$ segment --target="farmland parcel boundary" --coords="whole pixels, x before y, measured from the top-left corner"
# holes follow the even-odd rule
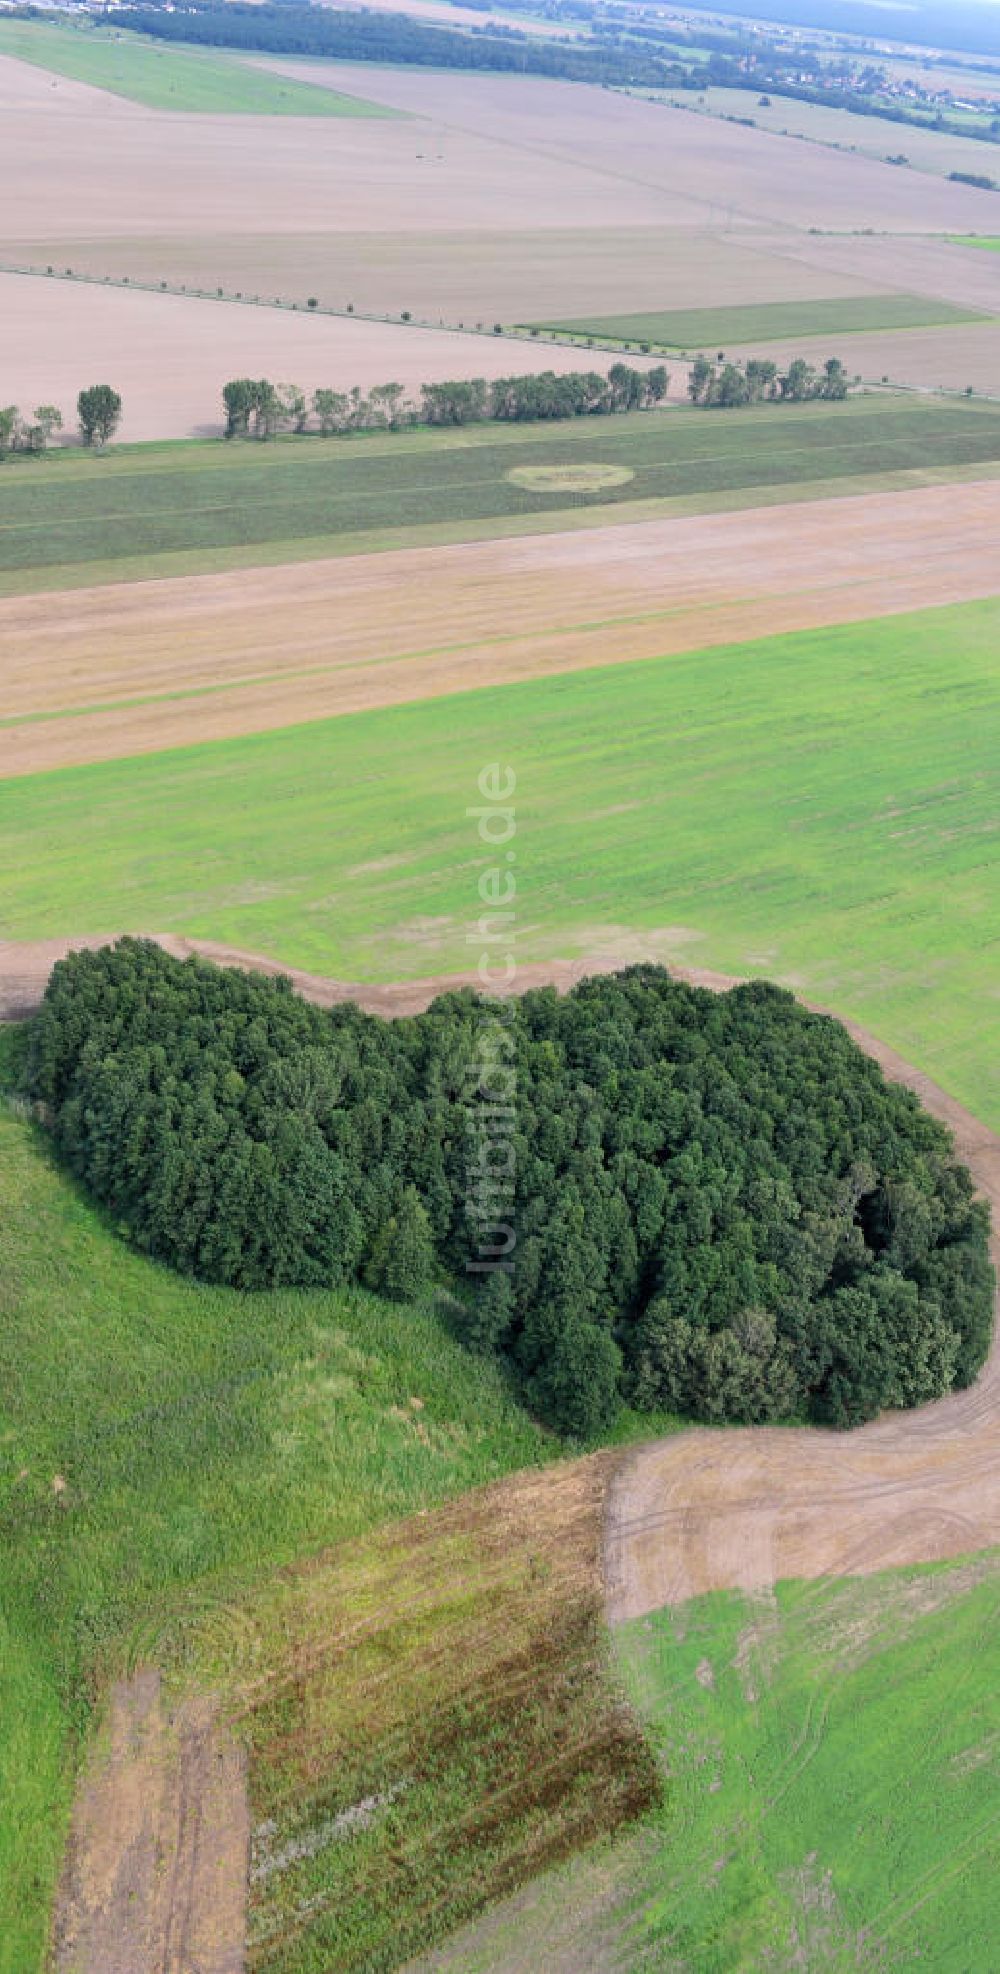
[[[517,736],[538,907],[517,951],[520,964],[594,951],[596,941],[636,957],[766,973],[882,1033],[990,1122],[1000,1121],[1000,1030],[990,953],[1000,925],[991,848],[996,829],[995,654],[999,602],[992,601],[477,691],[141,757],[23,777],[0,786],[9,861],[7,927],[21,940],[155,926],[355,980],[402,980],[466,965],[467,891],[478,870],[461,823],[468,758],[502,758]],[[891,693],[893,722],[880,714]]]
[[[860,333],[959,324],[990,319],[987,311],[902,292],[864,296],[643,312],[519,325],[525,328],[580,338],[648,343],[653,350],[681,350],[727,348],[759,340]]]
[[[696,407],[561,424],[469,426],[455,433],[431,431],[324,439],[315,435],[260,444],[201,442],[125,447],[100,457],[67,449],[8,468],[0,480],[0,588],[10,592],[283,560],[316,559],[364,545],[376,548],[537,532],[692,509],[774,503],[806,490],[852,490],[956,473],[987,478],[1000,466],[1000,409],[983,402],[858,397],[843,404],[769,406],[715,414]],[[573,462],[628,468],[632,478],[574,495],[517,484],[510,471],[527,465],[567,467]]]

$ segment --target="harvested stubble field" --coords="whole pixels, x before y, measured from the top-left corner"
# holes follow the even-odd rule
[[[300,382],[309,393],[320,384],[344,391],[396,380],[417,398],[421,383],[445,378],[521,374],[545,367],[560,372],[581,368],[580,352],[570,347],[551,348],[529,340],[462,333],[401,323],[383,323],[269,305],[276,298],[265,291],[256,307],[249,293],[244,303],[147,292],[72,279],[0,273],[0,303],[5,329],[5,376],[23,406],[52,401],[61,407],[68,432],[72,431],[79,386],[111,372],[124,405],[119,437],[126,443],[222,434],[221,387],[230,376],[263,375]],[[684,387],[679,366],[673,389]]]
[[[990,194],[921,179],[919,203],[901,173],[862,159],[836,159],[797,143],[635,102],[607,91],[520,78],[422,74],[291,63],[298,79],[412,113],[384,121],[161,114],[0,56],[0,167],[21,189],[0,220],[0,255],[8,264],[77,265],[92,272],[273,294],[469,322],[773,301],[925,289],[891,270],[891,241],[869,276],[819,274],[796,256],[811,226],[954,234],[991,230]]]
[[[969,388],[994,400],[1000,393],[1000,319],[982,322],[966,321],[948,329],[928,328],[852,336],[845,350],[849,370],[874,383],[887,377],[892,385],[922,392]],[[765,354],[785,367],[798,356],[815,363],[818,348],[812,338],[799,340],[778,339],[766,344],[747,344],[728,353],[739,358]]]
[[[527,540],[413,550],[220,575],[153,580],[0,601],[6,679],[0,723],[0,774],[17,774],[147,752],[460,691],[719,644],[735,637],[856,620],[994,592],[1000,480],[692,518],[671,518]]]
[[[689,407],[552,424],[483,423],[452,433],[429,431],[323,440],[315,436],[283,443],[124,449],[105,456],[67,452],[9,463],[0,480],[0,587],[12,592],[239,564],[311,558],[360,546],[391,547],[407,539],[444,540],[572,524],[575,516],[627,520],[633,502],[649,513],[666,500],[713,505],[795,497],[797,488],[859,489],[888,475],[990,474],[1000,460],[1000,409],[987,405],[859,398],[840,404],[771,405],[747,411],[710,412]],[[526,486],[509,477],[519,467],[568,467],[575,463],[626,469],[629,476],[582,494]]]
[[[1000,1121],[1000,1032],[995,1011],[997,760],[995,669],[1000,603],[989,601],[475,692],[151,756],[18,778],[0,785],[0,822],[7,845],[4,926],[18,940],[148,929],[188,933],[352,980],[394,980],[463,969],[483,850],[469,821],[470,761],[510,760],[518,775],[520,962],[606,949],[777,977],[874,1029],[989,1122]]]
[[[757,97],[742,90],[710,88],[700,93],[696,111],[709,116],[751,118],[759,130],[792,137],[883,161],[902,153],[914,170],[946,177],[954,170],[993,175],[990,146],[979,139],[936,131],[930,124],[922,128],[775,95],[769,106],[762,106]],[[667,91],[666,100],[688,110],[675,91]],[[925,86],[939,86],[930,74],[923,78]],[[992,91],[1000,96],[1000,74]],[[911,195],[919,202],[919,188]],[[988,128],[989,118],[984,115],[983,126]]]

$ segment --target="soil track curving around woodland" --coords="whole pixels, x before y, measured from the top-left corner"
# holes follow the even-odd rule
[[[615,1623],[713,1589],[766,1587],[781,1578],[867,1573],[890,1566],[937,1560],[1000,1543],[1000,1352],[995,1344],[988,1363],[976,1385],[914,1412],[892,1414],[848,1434],[809,1428],[698,1429],[645,1445],[625,1456],[609,1492],[605,1556],[608,1616]],[[477,984],[473,974],[378,985],[347,983],[299,972],[223,945],[163,935],[159,943],[179,958],[195,952],[215,962],[289,975],[297,992],[322,1007],[352,999],[384,1017],[417,1012],[448,987]],[[1000,1225],[1000,1139],[923,1074],[858,1025],[847,1021],[849,1032],[891,1079],[910,1089],[953,1133],[958,1151]],[[13,1019],[37,1006],[53,963],[75,945],[101,945],[96,940],[0,944],[0,1015]],[[624,950],[571,961],[553,961],[519,969],[519,990],[550,983],[563,992],[589,974],[614,971],[642,955]],[[731,977],[707,970],[671,969],[683,980],[721,992],[736,983]],[[993,1260],[1000,1263],[1000,1242],[994,1233]]]

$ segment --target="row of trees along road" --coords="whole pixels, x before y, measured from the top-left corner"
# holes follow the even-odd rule
[[[349,1004],[324,1013],[296,997],[287,983],[170,959],[154,944],[131,940],[59,963],[29,1037],[28,1087],[51,1125],[58,1154],[141,1248],[189,1274],[244,1289],[360,1283],[405,1302],[448,1284],[469,1346],[502,1357],[534,1411],[578,1437],[606,1428],[622,1400],[720,1422],[805,1418],[844,1426],[970,1383],[989,1348],[992,1308],[987,1216],[945,1130],[855,1046],[844,1029],[762,981],[719,996],[679,984],[653,966],[583,983],[565,998],[539,989],[510,1003],[501,1055],[483,1056],[484,1010],[471,991],[444,995],[419,1017],[384,1022]],[[477,1276],[484,1246],[512,1264]],[[510,1124],[496,1139],[498,1104]]]
[[[9,452],[41,453],[45,451],[51,439],[63,429],[63,418],[59,409],[52,405],[40,405],[26,418],[15,405],[0,408],[0,457]],[[77,402],[78,425],[82,442],[89,446],[103,446],[110,442],[118,428],[122,408],[120,395],[107,385],[97,385],[80,391]]]
[[[736,407],[768,402],[802,402],[810,400],[842,401],[848,396],[849,382],[843,363],[837,358],[828,359],[821,373],[802,358],[795,359],[783,374],[775,361],[751,357],[745,365],[720,359],[718,365],[701,354],[693,363],[688,386],[689,395],[693,403],[711,407]]]
[[[358,386],[344,393],[321,387],[308,399],[300,386],[246,378],[227,381],[222,392],[227,438],[250,436],[265,440],[280,431],[307,432],[312,420],[323,435],[375,429],[398,431],[419,424],[457,426],[489,420],[520,422],[571,418],[653,408],[665,399],[670,384],[666,365],[641,370],[616,362],[605,376],[593,371],[558,374],[551,371],[495,379],[450,380],[422,385],[418,404],[407,397],[404,385],[392,382],[372,387],[366,395]]]

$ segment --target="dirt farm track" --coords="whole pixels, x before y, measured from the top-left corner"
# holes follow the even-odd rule
[[[892,1414],[854,1432],[761,1428],[722,1431],[698,1429],[640,1447],[626,1455],[609,1490],[605,1553],[607,1610],[616,1623],[712,1589],[764,1589],[781,1578],[859,1574],[981,1550],[1000,1541],[1000,1352],[996,1343],[978,1384],[913,1413]],[[854,1037],[891,1079],[909,1087],[954,1134],[958,1150],[1000,1224],[1000,1138],[874,1037],[848,1022]],[[294,986],[308,999],[326,1007],[349,997],[383,1015],[412,1013],[461,979],[431,979],[383,987],[362,987],[290,971]],[[0,944],[0,1018],[26,1014],[39,1000],[52,965],[74,941]],[[589,961],[555,962],[522,969],[520,988],[550,983],[564,991],[587,973],[612,970],[636,955],[604,953]],[[212,960],[278,973],[276,964],[209,943],[164,937],[160,942],[180,958],[195,951]],[[722,991],[734,982],[719,973],[676,970],[694,984]],[[1000,1263],[1000,1241],[994,1232],[993,1260]]]

